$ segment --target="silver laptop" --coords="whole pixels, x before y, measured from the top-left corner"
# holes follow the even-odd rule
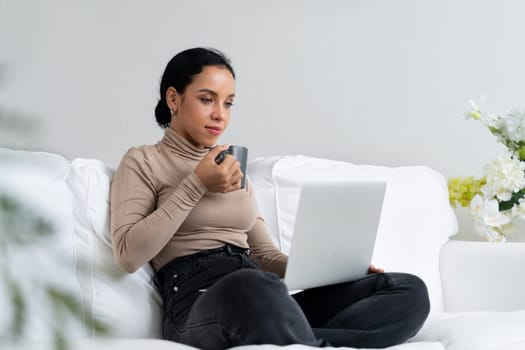
[[[351,281],[366,276],[372,258],[378,226],[381,214],[386,185],[385,181],[346,181],[344,182],[324,182],[306,183],[302,186],[286,272],[284,282],[290,291],[298,290]]]

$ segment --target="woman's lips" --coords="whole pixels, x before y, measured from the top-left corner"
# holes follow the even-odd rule
[[[222,132],[222,129],[218,127],[205,127],[205,128],[208,132],[209,133],[215,136],[219,136]]]

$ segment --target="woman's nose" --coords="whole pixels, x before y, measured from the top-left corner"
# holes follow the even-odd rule
[[[224,114],[225,112],[223,107],[218,104],[217,104],[213,110],[212,115],[212,119],[217,120],[223,120],[224,118]]]

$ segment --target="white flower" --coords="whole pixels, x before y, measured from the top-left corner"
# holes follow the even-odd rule
[[[473,100],[469,100],[470,108],[470,110],[469,111],[465,113],[465,115],[467,119],[471,118],[476,120],[480,120],[482,115],[481,112],[481,111],[477,104]]]
[[[493,227],[498,227],[510,223],[510,217],[504,214],[504,212],[499,211],[499,201],[492,199],[485,202],[485,205],[483,211],[483,220],[486,225]]]
[[[510,219],[506,215],[499,211],[499,204],[497,200],[492,199],[488,200],[483,197],[479,195],[473,197],[471,204],[471,214],[476,221],[492,227],[496,227],[510,222]]]
[[[484,199],[481,195],[477,194],[472,198],[471,203],[471,213],[477,213],[475,214],[482,212],[485,203]]]
[[[471,214],[476,221],[492,227],[497,227],[506,224],[510,222],[510,218],[502,212],[499,211],[499,204],[497,200],[493,199],[488,200],[481,196],[477,195],[472,198],[471,204]]]
[[[508,152],[507,152],[495,160],[487,164],[484,168],[487,184],[482,188],[483,194],[490,196],[496,196],[499,200],[504,201],[510,200],[513,193],[519,191],[525,187],[525,177],[524,173],[525,169],[525,163],[520,161],[517,157],[513,156]]]
[[[474,196],[471,202],[471,210],[470,212],[474,222],[474,226],[477,232],[487,240],[492,241],[505,241],[504,231],[500,228],[511,228],[508,226],[511,222],[511,217],[505,212],[499,211],[499,202],[494,199],[487,199],[478,194]]]
[[[513,108],[513,109],[507,112],[503,117],[499,117],[497,122],[494,126],[501,131],[501,134],[513,142],[517,142],[525,140],[525,114],[517,108]]]
[[[519,217],[522,219],[525,219],[525,201],[522,197],[522,199],[520,199],[519,204],[518,206],[515,206],[511,209],[515,210],[514,216]]]
[[[496,127],[497,122],[498,124],[499,117],[493,113],[489,113],[482,111],[482,107],[484,103],[486,96],[482,96],[480,100],[479,107],[474,100],[469,100],[470,107],[469,111],[465,113],[466,118],[469,119],[471,118],[475,120],[479,120],[488,127],[491,128]]]

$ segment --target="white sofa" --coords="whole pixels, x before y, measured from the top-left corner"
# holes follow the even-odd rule
[[[497,244],[493,243],[456,241],[449,239],[457,233],[457,221],[448,201],[446,182],[441,174],[422,166],[394,168],[354,164],[302,156],[286,156],[254,159],[250,162],[248,172],[255,189],[259,206],[277,244],[283,251],[288,252],[301,183],[319,178],[343,179],[383,179],[388,182],[373,262],[389,271],[404,271],[419,275],[427,283],[431,301],[431,314],[420,332],[408,342],[389,349],[415,349],[480,350],[525,349],[525,280],[521,270],[525,263],[525,243]],[[52,223],[55,234],[24,245],[11,246],[3,263],[11,271],[15,272],[27,301],[28,317],[21,344],[8,345],[0,339],[1,348],[26,349],[51,347],[53,329],[60,329],[74,349],[170,349],[191,348],[179,344],[160,340],[161,300],[153,282],[153,271],[148,264],[132,274],[125,274],[118,270],[111,255],[108,212],[109,206],[108,192],[113,171],[99,160],[78,158],[70,161],[56,154],[0,149],[0,192],[14,198]],[[87,320],[92,317],[106,325],[110,331],[108,335],[99,334],[85,323],[57,318],[44,293],[44,287],[51,285],[70,293],[81,303]],[[0,335],[4,334],[14,309],[7,297],[6,286],[0,283]],[[302,349],[306,346],[292,345],[290,349]],[[276,348],[271,344],[256,347]],[[246,346],[241,349],[249,349],[257,346]]]

